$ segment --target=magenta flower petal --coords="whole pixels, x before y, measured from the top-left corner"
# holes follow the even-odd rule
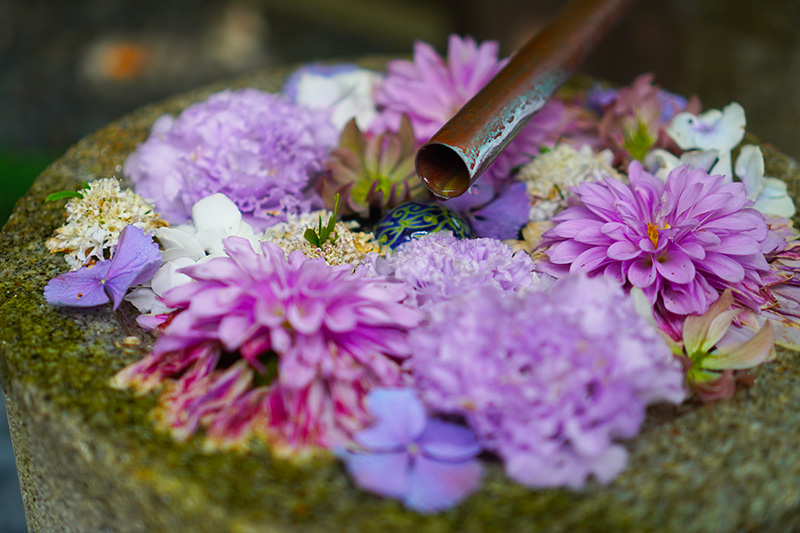
[[[669,281],[680,284],[684,283],[688,283],[694,279],[696,273],[694,264],[690,257],[681,251],[677,246],[659,256],[654,264],[658,273]]]
[[[641,255],[642,251],[639,246],[636,245],[628,240],[618,240],[609,246],[607,252],[609,258],[618,261],[633,259]]]
[[[321,259],[308,259],[299,251],[286,258],[276,243],[263,242],[257,251],[242,237],[230,237],[224,240],[226,255],[182,270],[194,282],[171,289],[164,296],[165,303],[178,309],[154,345],[151,364],[121,371],[129,384],[178,378],[202,346],[222,354],[224,364],[243,359],[253,372],[264,372],[268,366],[278,364],[277,377],[270,383],[251,386],[264,395],[263,407],[248,409],[251,420],[281,453],[290,454],[337,446],[351,439],[353,434],[373,422],[363,399],[374,387],[398,387],[402,381],[400,362],[410,354],[407,330],[416,326],[423,316],[420,311],[405,304],[410,288],[381,277],[368,277],[349,266],[334,268]],[[224,428],[232,428],[230,438],[236,441],[247,421],[236,415],[236,424],[226,419],[235,415],[230,410],[215,410],[199,419],[202,428],[215,427],[214,442],[225,441]],[[335,328],[329,328],[325,319],[330,308]],[[214,366],[213,373],[225,370]]]
[[[744,269],[740,263],[736,259],[724,254],[708,252],[703,263],[703,269],[708,272],[712,272],[717,276],[730,283],[736,283],[740,282],[744,279],[745,273]]]
[[[628,280],[633,286],[640,287],[648,287],[656,281],[657,271],[655,263],[651,257],[643,257],[630,262],[627,273]]]

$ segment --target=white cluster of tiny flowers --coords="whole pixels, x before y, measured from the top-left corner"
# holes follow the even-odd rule
[[[287,221],[272,226],[267,229],[262,239],[274,242],[283,250],[287,257],[292,251],[301,250],[306,257],[313,258],[323,257],[330,265],[352,264],[357,266],[368,252],[378,252],[379,248],[375,241],[372,233],[351,231],[352,226],[340,221],[336,222],[334,231],[336,238],[335,243],[328,240],[319,247],[312,245],[304,236],[305,230],[309,228],[318,231],[320,218],[324,226],[334,213],[324,210],[297,215],[290,214]]]
[[[68,215],[66,224],[56,230],[54,236],[46,242],[46,247],[53,253],[65,253],[65,259],[72,270],[77,270],[94,260],[101,260],[109,258],[122,230],[129,225],[135,225],[151,235],[159,228],[167,225],[155,211],[154,205],[129,189],[122,190],[117,178],[105,178],[92,181],[87,188],[81,191],[82,197],[70,199],[66,205]]]
[[[598,181],[607,176],[622,178],[611,165],[613,154],[609,149],[595,154],[588,145],[583,145],[579,150],[567,144],[562,143],[551,150],[540,154],[529,163],[520,169],[517,179],[526,183],[528,193],[531,199],[530,219],[534,221],[548,220],[558,211],[566,206],[566,200],[569,195],[569,188],[585,181]]]

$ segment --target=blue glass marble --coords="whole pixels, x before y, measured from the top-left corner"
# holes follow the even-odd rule
[[[474,238],[474,234],[466,221],[458,214],[438,204],[432,203],[410,202],[401,205],[388,212],[379,222],[374,229],[377,240],[381,247],[388,246],[393,249],[401,244],[419,236],[438,231],[450,230],[456,238]]]

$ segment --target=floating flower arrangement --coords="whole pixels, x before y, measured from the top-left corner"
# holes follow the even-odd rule
[[[725,400],[753,381],[748,369],[775,359],[775,345],[800,349],[799,245],[791,220],[796,210],[783,181],[766,176],[760,148],[742,144],[746,122],[741,105],[703,111],[698,100],[667,93],[645,74],[623,89],[599,87],[561,94],[547,103],[466,195],[446,202],[435,200],[422,185],[413,167],[415,150],[504,65],[496,44],[451,36],[446,59],[425,43],[416,44],[413,60],[390,61],[386,75],[351,65],[301,67],[278,95],[250,89],[223,92],[153,124],[151,136],[129,156],[122,170],[133,189],[122,189],[116,178],[93,179],[79,190],[54,193],[48,200],[67,199],[67,222],[46,244],[53,253],[63,253],[69,270],[50,281],[43,294],[51,305],[80,307],[132,305],[139,324],[154,339],[147,355],[112,377],[112,386],[159,396],[155,422],[179,441],[200,437],[210,449],[239,449],[260,438],[288,462],[323,456],[341,460],[356,486],[426,514],[452,507],[479,487],[484,461],[500,461],[509,478],[526,486],[582,488],[590,478],[608,484],[626,468],[624,441],[636,438],[650,404]]]

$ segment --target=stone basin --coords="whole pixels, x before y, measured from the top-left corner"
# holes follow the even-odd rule
[[[277,92],[291,69],[267,71],[200,89],[138,110],[80,141],[43,173],[15,209],[0,236],[0,369],[28,525],[31,531],[367,531],[727,531],[800,531],[800,356],[782,350],[777,361],[755,371],[755,387],[739,391],[733,400],[713,405],[685,404],[679,408],[651,408],[641,435],[626,446],[631,453],[627,470],[608,486],[591,483],[583,491],[531,490],[507,480],[498,464],[489,467],[480,491],[442,515],[424,516],[405,510],[400,504],[353,489],[340,464],[320,461],[296,465],[272,458],[265,445],[256,444],[246,452],[206,452],[197,438],[182,444],[155,430],[148,413],[155,404],[155,396],[140,397],[107,386],[110,376],[141,356],[119,343],[126,335],[142,335],[128,312],[111,313],[108,306],[90,310],[59,309],[46,304],[41,293],[48,280],[66,269],[62,258],[49,254],[43,243],[64,220],[63,202],[43,203],[50,192],[77,188],[81,181],[119,175],[123,161],[148,134],[153,121],[163,113],[177,114],[185,107],[227,87],[252,87]],[[800,191],[800,172],[795,162],[763,143],[768,174],[786,180],[795,199]],[[382,60],[365,60],[367,66],[379,67]]]

